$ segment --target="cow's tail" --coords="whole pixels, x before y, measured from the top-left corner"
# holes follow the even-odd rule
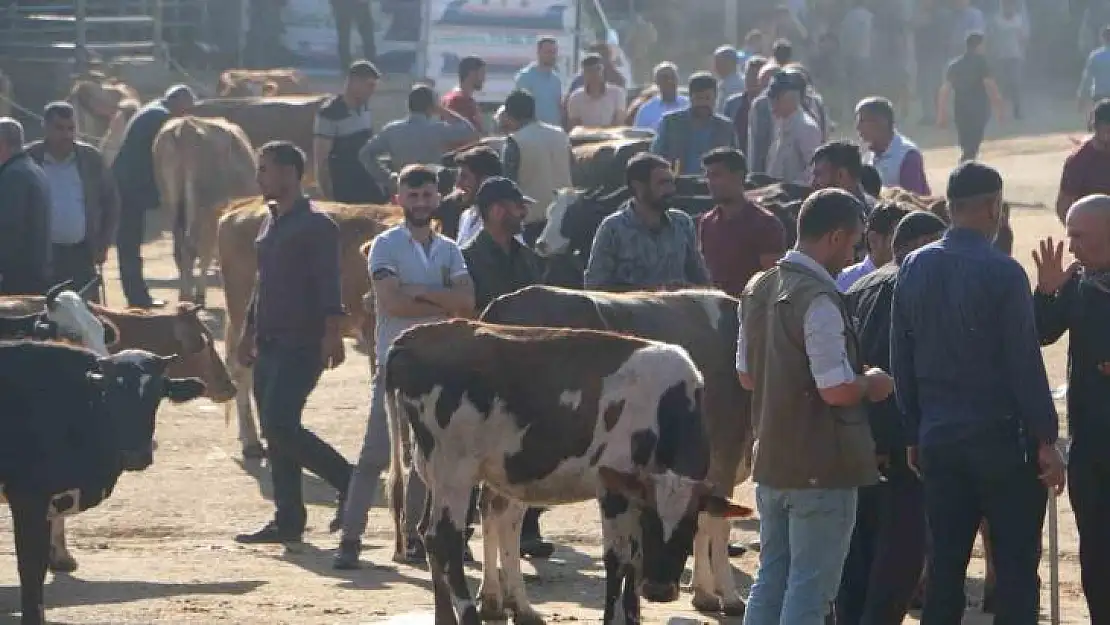
[[[405,502],[405,489],[404,476],[408,473],[405,450],[408,445],[408,433],[409,429],[404,421],[404,413],[401,404],[401,392],[395,389],[389,378],[389,364],[393,357],[392,349],[386,360],[380,382],[385,385],[385,404],[391,449],[391,458],[386,487],[390,513],[394,524],[395,536],[395,558],[403,557],[407,548],[402,516]]]

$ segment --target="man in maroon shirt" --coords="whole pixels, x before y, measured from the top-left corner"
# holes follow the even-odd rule
[[[744,181],[747,174],[747,161],[742,152],[732,148],[718,148],[706,154],[701,161],[705,169],[710,193],[716,203],[715,207],[698,220],[699,246],[714,285],[734,297],[738,298],[753,275],[774,265],[785,251],[784,225],[773,214],[751,202],[744,196]]]
[[[1094,135],[1080,146],[1066,159],[1059,187],[1055,211],[1063,223],[1069,209],[1077,200],[1092,194],[1110,194],[1110,115],[1110,99],[1102,99],[1094,108],[1091,119]]]
[[[458,69],[459,84],[441,98],[441,106],[445,109],[456,113],[471,123],[480,134],[485,134],[480,111],[473,94],[482,89],[486,75],[486,62],[478,56],[466,56],[459,62]],[[444,121],[450,121],[447,117],[443,117]]]

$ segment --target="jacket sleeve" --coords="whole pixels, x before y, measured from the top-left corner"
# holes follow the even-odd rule
[[[23,176],[25,181],[24,198],[28,227],[28,241],[27,245],[28,255],[26,268],[29,289],[35,289],[29,292],[40,292],[48,287],[51,273],[51,252],[50,217],[51,211],[49,191],[43,176],[30,171]]]
[[[1078,287],[1079,277],[1075,274],[1057,293],[1047,294],[1035,289],[1033,294],[1034,304],[1034,319],[1040,344],[1046,346],[1055,343],[1069,329],[1072,306],[1078,295]]]

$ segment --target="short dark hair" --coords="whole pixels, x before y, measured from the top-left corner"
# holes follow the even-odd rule
[[[537,38],[537,47],[538,48],[546,44],[558,45],[558,40],[552,36],[547,35]]]
[[[786,39],[778,39],[773,43],[772,50],[772,56],[778,65],[783,66],[787,65],[793,57],[793,47],[790,41]]]
[[[718,86],[716,78],[711,74],[707,72],[696,72],[690,76],[688,83],[688,88],[689,94],[700,93],[711,90],[716,90]]]
[[[706,167],[716,164],[722,164],[731,172],[746,175],[748,171],[748,164],[745,155],[740,151],[734,148],[728,147],[718,147],[705,154],[702,159],[702,165]]]
[[[1110,98],[1103,98],[1096,103],[1092,111],[1091,118],[1093,124],[1105,124],[1110,123]]]
[[[629,160],[626,169],[626,183],[631,191],[633,181],[649,185],[652,172],[660,168],[670,169],[670,162],[655,154],[647,152],[642,152]]]
[[[426,165],[420,164],[412,164],[403,168],[398,175],[398,185],[410,188],[416,188],[424,186],[428,184],[437,185],[438,181],[438,177],[436,171],[432,168]]]
[[[895,124],[895,114],[894,107],[891,101],[884,97],[876,96],[872,96],[863,99],[857,104],[855,112],[859,115],[864,112],[878,116],[884,119],[887,123],[889,128],[893,128]]]
[[[874,232],[883,236],[892,236],[900,220],[911,212],[898,202],[884,201],[875,205],[868,216],[866,226],[866,232]]]
[[[369,61],[364,59],[353,62],[348,68],[347,73],[347,78],[370,79],[381,79],[381,73],[375,65]]]
[[[494,150],[487,146],[476,146],[457,155],[455,160],[458,166],[466,168],[483,179],[489,177],[502,175],[502,166],[500,158]]]
[[[486,66],[486,62],[479,56],[469,55],[462,58],[459,63],[457,70],[458,76],[460,82],[464,81],[473,73],[478,71]]]
[[[530,120],[535,118],[535,100],[533,95],[529,91],[522,89],[515,89],[507,95],[505,102],[505,113],[511,118],[518,121]]]
[[[877,197],[881,193],[882,185],[881,175],[877,169],[872,165],[864,164],[861,169],[861,173],[859,178],[861,186],[865,193]]]
[[[761,72],[768,62],[767,58],[761,55],[753,55],[746,60],[744,67],[745,76],[746,75],[752,72]]]
[[[295,168],[298,180],[303,178],[306,164],[306,157],[304,151],[291,141],[283,140],[274,140],[263,145],[258,149],[259,156],[268,158],[276,165]]]
[[[862,173],[862,155],[859,146],[849,141],[838,140],[828,142],[820,146],[814,153],[810,163],[815,164],[820,161],[825,161],[838,169],[844,169],[854,178],[858,180]]]
[[[74,118],[75,112],[74,107],[69,102],[63,101],[54,101],[47,104],[43,110],[43,121],[48,123],[54,119],[59,118],[68,120]]]
[[[826,188],[814,192],[802,203],[797,222],[799,240],[812,241],[839,230],[852,231],[858,229],[861,225],[862,205],[854,196],[840,189],[834,188]]]
[[[966,38],[966,51],[971,52],[980,46],[984,41],[984,35],[979,32],[970,32]]]
[[[412,113],[426,113],[434,106],[436,97],[433,89],[426,85],[416,85],[410,91],[408,95],[408,110]]]
[[[600,54],[594,53],[586,54],[581,61],[581,67],[584,69],[597,66],[602,66],[604,62]]]

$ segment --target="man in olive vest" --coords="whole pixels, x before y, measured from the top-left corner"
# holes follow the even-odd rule
[[[885,400],[894,389],[890,376],[874,367],[864,372],[850,317],[833,278],[854,259],[854,246],[862,234],[860,201],[842,190],[830,188],[815,192],[804,202],[798,220],[798,243],[774,267],[752,278],[742,296],[738,313],[741,325],[736,366],[742,385],[753,392],[753,425],[757,437],[752,472],[760,518],[761,561],[744,618],[745,625],[822,625],[832,610],[855,521],[858,488],[878,482],[878,470],[874,444],[863,403]]]

